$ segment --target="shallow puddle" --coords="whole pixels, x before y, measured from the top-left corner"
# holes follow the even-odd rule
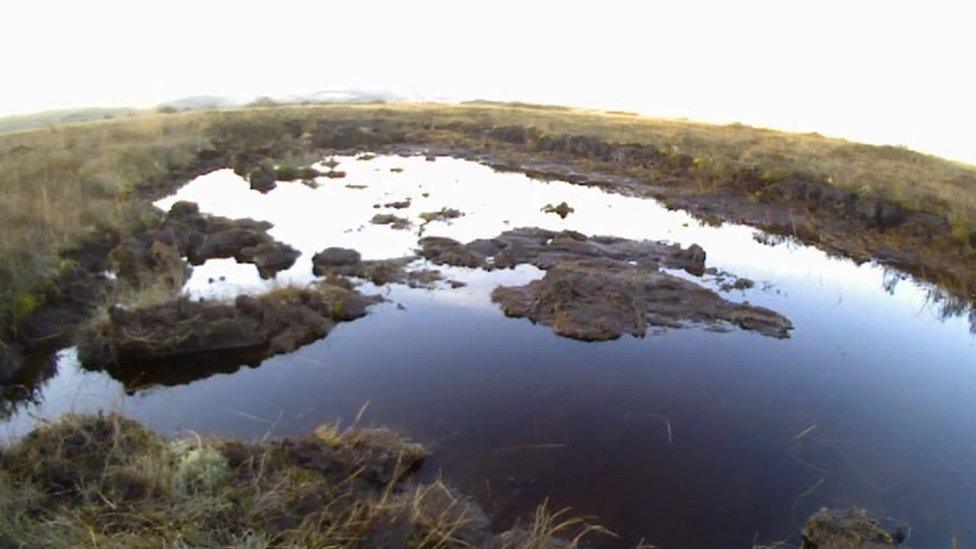
[[[554,507],[595,516],[622,537],[607,543],[625,545],[641,540],[665,547],[728,547],[787,540],[796,545],[803,518],[820,507],[865,506],[876,515],[908,520],[914,546],[976,546],[976,346],[966,318],[944,316],[925,288],[872,265],[831,258],[814,248],[787,243],[771,246],[754,240],[755,229],[736,225],[704,226],[684,212],[670,212],[654,202],[561,182],[543,182],[457,159],[383,156],[368,160],[337,158],[345,179],[319,178],[319,188],[289,182],[262,196],[227,169],[200,177],[157,205],[166,208],[178,199],[198,202],[202,211],[233,218],[250,217],[275,223],[271,235],[304,253],[294,266],[271,281],[260,280],[255,267],[217,259],[195,269],[186,292],[209,298],[312,280],[311,255],[331,245],[358,249],[367,260],[411,255],[421,234],[447,236],[465,242],[524,226],[701,245],[707,252],[707,265],[758,281],[754,288],[722,294],[731,299],[769,307],[793,320],[792,338],[779,340],[737,330],[723,334],[694,327],[601,343],[585,343],[556,336],[550,328],[504,317],[488,296],[496,285],[521,283],[543,275],[533,267],[491,271],[441,267],[448,277],[468,283],[462,288],[413,289],[398,285],[366,288],[389,298],[363,319],[341,325],[327,337],[294,353],[239,368],[235,363],[217,372],[190,368],[149,383],[123,385],[106,374],[81,370],[70,348],[58,354],[59,372],[42,387],[37,403],[22,407],[0,430],[9,438],[23,433],[40,417],[54,417],[63,412],[116,409],[165,432],[193,432],[249,438],[306,433],[322,422],[349,422],[365,404],[364,422],[397,427],[432,447],[436,456],[423,473],[443,475],[477,497],[503,526],[547,498]],[[414,223],[407,231],[369,223],[376,213],[393,213]],[[446,207],[461,210],[461,218],[424,224],[419,215]],[[565,201],[576,210],[564,219],[541,208]],[[410,198],[407,209],[372,207]],[[681,275],[714,288],[720,280]]]

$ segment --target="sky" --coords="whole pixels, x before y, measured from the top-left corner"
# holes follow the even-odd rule
[[[494,0],[490,2],[457,1],[255,2],[192,1],[34,1],[6,3],[0,25],[0,115],[79,106],[151,106],[170,99],[201,94],[249,96],[354,88],[449,100],[487,98],[636,111],[648,115],[723,123],[737,122],[792,131],[813,131],[864,142],[901,145],[976,165],[976,31],[976,2],[833,1],[601,1],[592,3]]]

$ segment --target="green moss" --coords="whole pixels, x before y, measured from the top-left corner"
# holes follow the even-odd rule
[[[34,313],[40,306],[42,302],[39,297],[31,293],[24,292],[15,296],[11,305],[12,319],[15,324],[21,323]]]

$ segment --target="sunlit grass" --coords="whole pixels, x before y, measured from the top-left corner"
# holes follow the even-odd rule
[[[97,121],[0,135],[0,327],[9,327],[43,303],[43,283],[59,271],[58,249],[71,244],[98,227],[120,230],[145,218],[149,201],[132,197],[134,187],[165,179],[171,170],[193,163],[197,151],[215,145],[215,138],[266,143],[285,165],[304,165],[317,124],[335,120],[385,123],[414,129],[414,134],[431,140],[456,138],[449,128],[462,126],[488,128],[515,125],[532,127],[545,134],[591,135],[609,142],[651,144],[666,154],[687,154],[695,159],[690,177],[702,184],[725,180],[743,169],[754,169],[770,181],[805,174],[863,194],[890,199],[909,209],[942,214],[950,221],[952,236],[959,245],[968,247],[976,226],[976,171],[974,167],[899,148],[870,146],[809,134],[792,134],[734,124],[722,126],[559,107],[480,102],[471,104],[317,105],[174,113],[149,113],[122,119]],[[213,132],[215,122],[222,133]]]
[[[97,228],[123,228],[142,219],[149,204],[131,198],[131,190],[135,184],[164,177],[172,167],[187,164],[207,141],[202,135],[203,121],[193,117],[142,116],[120,121],[93,122],[57,128],[48,128],[0,136],[0,270],[0,326],[8,327],[15,317],[30,313],[30,305],[39,303],[42,298],[37,289],[46,279],[56,274],[60,266],[56,251],[75,242]]]

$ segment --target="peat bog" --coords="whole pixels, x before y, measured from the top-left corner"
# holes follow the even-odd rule
[[[511,165],[495,155],[363,146],[310,159],[308,165],[241,169],[216,164],[154,202],[162,221],[157,232],[116,251],[115,265],[165,265],[181,295],[141,296],[100,313],[80,334],[81,346],[59,349],[54,362],[30,366],[29,398],[15,401],[1,429],[11,441],[28,433],[40,418],[115,409],[161,433],[261,439],[304,436],[326,423],[382,425],[407,434],[433,452],[415,474],[428,483],[439,473],[472,498],[501,531],[548,499],[549,507],[592,516],[619,537],[594,536],[596,545],[736,546],[785,540],[795,545],[805,518],[822,508],[858,507],[911,524],[912,544],[976,543],[976,502],[971,497],[976,459],[976,347],[964,309],[949,307],[934,286],[874,261],[841,257],[837,240],[818,247],[749,226],[702,216],[703,201],[682,211],[675,197],[658,202],[623,175],[568,170],[562,165]],[[865,215],[873,223],[893,223],[896,216],[877,201]],[[746,222],[755,212],[744,206],[729,209]],[[498,130],[507,143],[526,138]]]

